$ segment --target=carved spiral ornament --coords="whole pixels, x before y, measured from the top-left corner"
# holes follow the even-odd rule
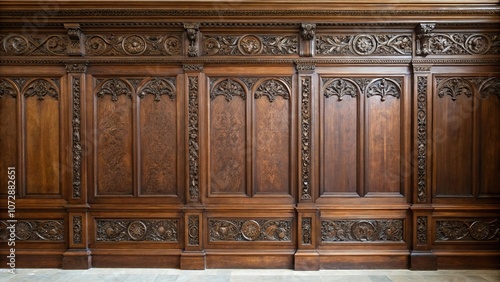
[[[5,50],[9,53],[16,55],[22,55],[28,51],[29,49],[29,41],[24,37],[17,35],[8,35],[3,41],[3,46]]]

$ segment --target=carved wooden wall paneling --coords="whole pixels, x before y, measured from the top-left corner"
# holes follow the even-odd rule
[[[16,243],[20,267],[179,267],[183,269],[226,268],[292,268],[303,270],[362,267],[428,269],[465,267],[490,269],[499,258],[499,219],[500,131],[499,6],[491,3],[428,5],[417,0],[397,6],[350,4],[339,9],[338,3],[289,3],[291,10],[276,2],[227,4],[164,3],[161,7],[152,2],[146,9],[137,2],[126,3],[123,9],[105,8],[93,3],[59,3],[56,10],[38,8],[44,3],[19,4],[1,3],[0,56],[0,170],[16,166]],[[0,245],[5,246],[9,238],[7,208],[0,207]],[[7,197],[7,174],[0,173],[0,194]],[[0,262],[4,262],[6,248],[2,248]],[[35,22],[41,14],[45,22]]]

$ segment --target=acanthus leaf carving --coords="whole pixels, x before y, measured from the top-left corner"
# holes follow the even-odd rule
[[[482,98],[487,98],[487,97],[495,95],[496,96],[500,99],[500,78],[498,77],[493,77],[491,78],[485,78],[479,88],[479,94],[480,92]]]
[[[180,55],[181,53],[182,44],[179,35],[175,34],[160,35],[152,34],[97,34],[92,34],[88,36],[85,44],[85,48],[87,55],[94,56],[120,55],[133,56],[173,56]]]
[[[437,33],[431,34],[428,38],[429,54],[442,55],[475,55],[498,54],[500,53],[500,35],[495,33],[467,33],[455,32],[450,34],[442,33]]]
[[[59,220],[51,219],[49,220],[17,220],[15,227],[15,238],[20,241],[42,241],[63,242],[65,238],[65,231],[64,220]],[[8,236],[7,226],[12,225],[5,220],[1,220],[0,223],[0,240],[7,240]]]
[[[464,219],[442,220],[437,220],[435,234],[437,241],[496,241],[500,240],[500,220],[496,218],[483,218],[479,219]]]
[[[427,76],[418,76],[417,81],[417,203],[427,203],[427,191],[426,186],[427,176],[427,162],[426,158],[427,152]]]
[[[459,96],[463,95],[468,98],[472,97],[473,92],[473,88],[470,82],[465,78],[455,77],[450,78],[437,78],[437,87],[438,97],[442,98],[447,95],[451,97],[453,101],[456,101]]]
[[[199,165],[198,161],[199,155],[198,124],[198,81],[199,81],[197,76],[189,76],[188,79],[189,96],[188,115],[188,129],[189,167],[189,194],[190,200],[194,201],[198,201],[199,197]]]
[[[243,219],[239,220],[229,219],[209,219],[209,242],[226,241],[270,241],[287,242],[291,241],[291,220],[258,219],[254,220],[250,219]]]
[[[156,77],[151,79],[147,82],[139,89],[138,94],[139,98],[144,98],[148,94],[152,95],[156,98],[153,100],[157,102],[161,101],[161,96],[166,95],[172,100],[174,100],[176,96],[176,90],[173,82],[166,78],[160,78]]]
[[[289,55],[297,53],[298,45],[298,40],[297,36],[287,35],[282,36],[274,35],[244,35],[240,36],[224,35],[207,35],[203,37],[203,55],[209,56],[218,55]]]
[[[395,219],[391,220],[322,220],[321,235],[322,242],[366,242],[389,241],[403,241],[403,236],[404,232],[403,227],[403,220],[399,219]]]
[[[73,198],[79,198],[81,190],[81,173],[82,151],[81,137],[80,132],[81,118],[80,101],[81,103],[80,82],[80,77],[73,77],[72,85],[73,107],[72,122],[73,132],[72,136],[73,168]]]
[[[39,101],[43,101],[46,96],[52,97],[57,101],[59,96],[59,91],[57,86],[51,81],[44,79],[35,79],[26,86],[24,90],[24,96],[27,98],[36,96]]]
[[[324,97],[328,98],[334,95],[338,97],[338,101],[342,101],[344,96],[349,96],[353,98],[357,96],[359,91],[354,82],[349,79],[339,78],[328,80],[325,82],[324,93]]]
[[[101,98],[105,96],[105,95],[109,95],[111,96],[111,100],[114,102],[118,101],[118,97],[122,95],[126,96],[130,99],[132,99],[132,87],[127,83],[124,80],[116,78],[112,78],[107,80],[102,83],[98,89],[97,94],[97,96]]]
[[[391,79],[381,78],[382,79],[377,79],[371,82],[367,87],[366,93],[368,98],[376,95],[381,97],[381,101],[385,101],[387,96],[393,96],[399,99],[401,94],[401,89],[400,84]]]
[[[304,217],[303,219],[302,217],[302,244],[307,245],[311,245],[312,243],[312,218],[308,217]]]
[[[311,120],[310,106],[311,86],[311,77],[302,77],[301,80],[301,94],[301,151],[302,165],[301,163],[302,175],[301,173],[302,181],[302,191],[301,200],[308,200],[312,199],[311,195],[310,186],[310,172],[311,156],[310,145],[311,141],[310,138],[311,134],[310,130]]]
[[[224,79],[224,80],[217,82],[212,88],[210,95],[211,100],[214,100],[217,96],[221,95],[225,97],[226,101],[230,102],[233,98],[235,96],[240,96],[244,101],[246,97],[246,93],[242,85],[238,82],[234,80],[230,79]]]
[[[82,216],[73,216],[73,244],[81,244],[82,242]]]
[[[420,245],[426,245],[427,243],[427,239],[428,221],[428,217],[426,216],[418,216],[417,219],[417,232],[416,230],[417,236],[417,244]]]
[[[411,34],[345,34],[331,35],[321,34],[316,36],[316,53],[319,55],[338,56],[355,55],[362,56],[375,55],[388,56],[390,55],[407,56],[411,55],[412,47],[412,40]]]
[[[284,99],[288,100],[290,96],[290,92],[287,85],[282,81],[278,79],[267,79],[259,85],[254,95],[256,99],[260,98],[260,97],[265,96],[270,100],[268,101],[272,102],[277,98],[275,97],[280,96]]]
[[[96,242],[111,242],[134,241],[174,242],[178,242],[178,228],[179,224],[178,219],[168,219],[148,220],[144,219],[138,220],[132,219],[128,220],[116,219],[98,219],[96,222]]]

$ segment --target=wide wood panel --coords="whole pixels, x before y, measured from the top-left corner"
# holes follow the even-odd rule
[[[59,124],[59,88],[54,81],[46,79],[35,79],[27,83],[23,93],[26,97],[24,102],[25,106],[26,142],[26,195],[56,195],[61,193],[60,186],[60,151],[59,135],[61,131]]]
[[[500,196],[498,177],[500,174],[500,128],[498,125],[500,121],[500,97],[498,91],[491,88],[489,93],[487,90],[480,91],[479,95],[481,95],[480,114],[480,154],[480,162],[479,166],[480,176],[479,197],[483,197]]]
[[[0,79],[0,86],[4,90],[3,95],[0,95],[0,111],[2,118],[0,118],[0,143],[0,151],[2,152],[2,156],[0,159],[0,170],[6,172],[9,167],[17,167],[18,151],[18,140],[17,136],[18,132],[17,112],[17,97],[19,97],[19,92],[13,81],[5,79]],[[0,183],[8,183],[8,177],[7,173],[0,174]],[[0,194],[7,194],[8,190],[6,185],[0,185]]]

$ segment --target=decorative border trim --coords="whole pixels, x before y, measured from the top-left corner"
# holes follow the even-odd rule
[[[301,200],[308,200],[312,199],[311,195],[310,186],[310,174],[311,152],[310,148],[311,140],[311,135],[310,128],[311,124],[310,107],[311,85],[311,77],[301,77],[301,138],[301,174],[302,185],[301,194]]]
[[[426,203],[427,201],[426,177],[427,163],[426,157],[427,153],[427,83],[427,76],[418,76],[417,81],[417,153],[418,151],[417,161],[418,165],[417,166],[417,203]]]
[[[199,152],[198,129],[198,82],[199,80],[197,76],[189,76],[188,79],[189,96],[188,119],[189,124],[188,127],[188,134],[189,159],[189,197],[191,201],[198,201],[199,197],[199,165],[198,160]]]
[[[73,130],[72,139],[73,165],[73,198],[80,198],[81,194],[81,174],[82,152],[81,135],[81,131],[80,124],[81,126],[80,91],[80,77],[73,77],[72,80],[73,111],[72,118],[72,124]]]

